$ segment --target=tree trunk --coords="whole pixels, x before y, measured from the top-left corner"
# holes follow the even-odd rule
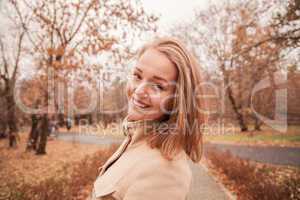
[[[18,132],[17,122],[15,112],[16,105],[12,94],[11,88],[8,86],[6,99],[7,107],[7,123],[9,130],[9,147],[16,147],[17,144]]]
[[[248,128],[246,122],[245,122],[243,114],[239,111],[239,108],[238,108],[235,100],[233,96],[231,88],[229,86],[228,91],[228,96],[231,103],[234,111],[236,115],[240,128],[242,132],[248,131]]]
[[[262,123],[255,115],[254,119],[255,118],[254,130],[259,131],[261,131],[261,127]]]
[[[39,125],[39,119],[37,115],[36,114],[32,114],[31,117],[32,122],[31,125],[31,129],[28,139],[26,150],[28,151],[32,150],[36,150],[36,145],[38,140],[39,134],[38,123]]]
[[[64,114],[63,113],[59,113],[58,116],[58,125],[61,127],[63,127],[65,124]]]
[[[6,99],[4,97],[5,92],[3,88],[2,90],[2,86],[1,83],[2,83],[0,80],[0,105],[3,105],[0,108],[0,139],[5,138],[7,138],[7,131],[6,133],[7,127],[7,120],[6,111],[7,113],[6,108],[7,110],[6,105]]]
[[[244,119],[241,114],[237,114],[240,116],[238,116],[238,120],[241,131],[241,132],[245,132],[248,131],[248,127],[245,122]]]
[[[46,154],[46,149],[47,139],[49,132],[49,124],[48,115],[46,114],[44,114],[41,120],[40,132],[39,143],[36,153],[38,155],[42,155]]]
[[[90,125],[94,124],[93,123],[93,119],[92,114],[88,114],[87,118],[88,117],[89,126]]]
[[[228,87],[227,89],[228,91],[228,97],[233,109],[234,113],[236,114],[236,118],[238,122],[241,132],[249,131],[248,130],[248,128],[246,122],[244,118],[243,113],[241,113],[233,94],[232,88],[230,87],[229,80],[229,75],[227,70],[226,70],[224,65],[222,65],[221,68],[222,74],[223,72],[224,79],[224,83],[229,86]],[[232,59],[231,62],[231,66],[233,62],[233,60]]]
[[[1,115],[0,122],[0,139],[3,138],[7,138],[7,132],[6,134],[7,127],[7,123],[6,118],[5,120],[3,116],[3,119]],[[1,114],[2,116],[2,113]]]

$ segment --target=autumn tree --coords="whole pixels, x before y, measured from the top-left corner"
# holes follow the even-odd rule
[[[241,131],[248,131],[248,123],[247,116],[253,116],[255,123],[255,129],[259,130],[261,123],[251,111],[251,92],[256,83],[263,78],[269,77],[271,81],[274,73],[280,68],[279,61],[283,52],[287,47],[284,41],[280,39],[287,35],[287,33],[282,33],[274,26],[272,15],[276,14],[277,10],[280,6],[280,2],[276,1],[246,1],[240,2],[224,1],[217,4],[213,4],[206,10],[196,10],[195,15],[195,19],[189,24],[181,24],[179,27],[186,30],[183,38],[194,48],[200,59],[202,66],[209,70],[214,70],[218,71],[224,84],[223,89],[230,103]],[[264,96],[258,104],[272,105],[271,101],[267,101],[272,97],[272,93]],[[171,31],[180,36],[178,27],[176,27]],[[223,95],[219,101],[225,101]],[[275,87],[273,83],[273,90],[274,92]]]
[[[122,119],[125,117],[127,109],[127,105],[126,86],[126,81],[119,78],[117,78],[112,81],[110,86],[109,87],[104,89],[104,95],[103,93],[102,104],[100,101],[100,111],[102,111],[103,112],[99,112],[98,117],[103,123],[104,127],[106,127],[109,123],[113,122],[117,122],[117,121]]]
[[[38,150],[37,149],[39,142],[42,129],[41,128],[41,123],[39,123],[40,119],[41,119],[42,115],[37,112],[36,112],[41,104],[40,102],[44,101],[45,96],[43,95],[45,92],[45,84],[47,77],[40,75],[41,76],[36,76],[30,79],[26,79],[21,81],[16,87],[18,87],[17,90],[21,93],[18,93],[18,97],[20,98],[20,102],[22,103],[22,107],[25,107],[30,109],[34,109],[36,111],[31,111],[30,116],[31,123],[31,127],[26,147],[26,151],[34,150]]]
[[[1,22],[3,27],[7,27],[5,29],[1,29],[0,36],[0,71],[1,93],[1,100],[5,103],[0,105],[6,108],[1,114],[2,116],[1,124],[2,130],[4,133],[7,126],[8,128],[9,144],[10,148],[16,146],[17,142],[16,137],[17,139],[18,129],[16,114],[16,105],[14,99],[14,90],[17,80],[23,55],[24,55],[24,41],[25,31],[22,26],[16,18],[16,14],[17,13],[13,12],[12,6],[5,6],[1,8]],[[25,14],[23,17],[23,23],[25,24],[29,23],[30,19],[29,15]],[[11,4],[16,3],[12,1],[8,1],[7,4]]]
[[[82,113],[83,110],[87,110],[89,106],[90,105],[94,102],[91,101],[93,101],[97,102],[96,99],[92,99],[91,90],[90,92],[89,88],[82,85],[81,86],[79,85],[73,92],[73,98],[74,104],[73,106],[77,107],[75,108],[81,111],[81,112],[75,114],[75,122],[77,125],[84,124],[93,124],[92,113],[91,111],[83,113]]]
[[[265,42],[269,40],[273,40],[278,42],[282,42],[288,47],[295,48],[299,48],[300,46],[300,27],[299,23],[300,17],[300,1],[298,0],[287,0],[283,6],[286,8],[282,10],[284,11],[278,11],[272,21],[271,25],[277,30],[277,34],[271,36],[267,39],[265,41],[261,41],[261,42]]]
[[[69,0],[58,0],[32,1],[23,0],[19,1],[12,1],[15,9],[18,14],[19,23],[22,24],[26,36],[30,42],[27,51],[36,67],[37,72],[48,76],[47,84],[50,79],[60,77],[68,78],[73,76],[75,72],[79,72],[80,77],[92,76],[92,72],[101,71],[101,66],[105,64],[101,59],[99,63],[99,57],[107,51],[110,55],[109,59],[119,63],[131,57],[134,52],[132,48],[137,41],[145,31],[154,31],[155,27],[156,17],[145,12],[139,1],[128,1],[120,0],[116,1],[84,0],[75,1]],[[47,92],[44,93],[45,99],[42,103],[41,107],[45,108],[41,121],[42,133],[40,143],[37,149],[37,154],[46,154],[46,149],[47,134],[48,129],[49,113],[54,111],[50,109],[54,105],[49,105],[49,99],[54,98],[51,85],[46,84]],[[25,23],[25,14],[30,13],[31,24]],[[93,60],[97,60],[96,64]]]

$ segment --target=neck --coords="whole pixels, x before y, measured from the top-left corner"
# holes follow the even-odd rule
[[[128,116],[124,118],[122,126],[123,126],[123,131],[124,135],[132,137],[132,143],[134,143],[141,140],[142,139],[148,134],[150,134],[157,129],[160,123],[160,121],[158,120],[153,120],[147,119],[131,121],[128,120]]]

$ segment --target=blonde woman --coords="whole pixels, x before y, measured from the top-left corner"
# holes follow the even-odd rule
[[[145,45],[140,51],[130,79],[127,85],[128,109],[128,114],[123,123],[123,130],[126,138],[117,150],[100,169],[100,173],[94,184],[93,190],[90,199],[95,200],[113,199],[118,200],[185,200],[189,191],[192,177],[188,162],[190,158],[194,163],[200,160],[202,152],[202,137],[199,126],[204,122],[200,112],[201,106],[199,99],[200,91],[200,80],[199,67],[196,63],[194,58],[188,51],[181,42],[173,38],[162,38]]]

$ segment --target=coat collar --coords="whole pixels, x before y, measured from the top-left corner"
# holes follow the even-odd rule
[[[99,168],[99,175],[101,176],[111,164],[119,158],[125,151],[127,149],[137,145],[145,136],[150,131],[156,129],[160,122],[152,120],[147,120],[129,121],[127,116],[125,118],[122,123],[122,127],[123,133],[126,137],[125,139],[119,147],[109,159],[100,167]]]
[[[160,125],[162,125],[161,121],[157,120],[145,120],[129,121],[127,117],[129,116],[125,117],[122,123],[122,127],[123,133],[126,137],[125,139],[120,146],[116,151],[99,169],[100,172],[99,175],[102,175],[110,165],[120,157],[125,151],[127,149],[131,148],[140,144],[143,143],[143,139],[147,134],[151,134],[155,131],[163,131],[164,128]]]
[[[148,134],[150,134],[157,130],[161,124],[162,123],[158,120],[145,120],[129,121],[128,116],[123,120],[122,125],[124,135],[131,138],[130,146],[138,142],[142,139]]]

